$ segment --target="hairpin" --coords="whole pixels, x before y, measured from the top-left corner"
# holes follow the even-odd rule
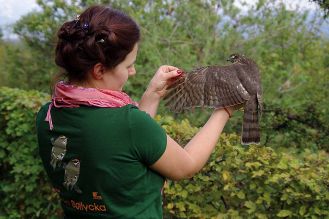
[[[106,41],[103,39],[101,39],[95,42],[99,43],[104,43]]]
[[[90,25],[86,22],[84,22],[81,27],[82,30],[86,32],[88,32],[89,26]],[[76,15],[76,18],[74,19],[76,27],[77,26],[79,26],[80,20],[80,15]]]
[[[85,24],[84,22],[81,28],[85,31],[88,31],[89,27],[89,24],[85,22]]]
[[[76,28],[78,26],[80,15],[76,15],[75,19],[73,21],[75,22],[74,25]]]

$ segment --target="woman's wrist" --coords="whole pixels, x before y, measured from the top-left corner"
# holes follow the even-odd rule
[[[161,97],[161,96],[156,90],[151,87],[148,87],[144,93],[143,96],[144,97],[152,101],[160,101]]]
[[[234,111],[231,107],[225,107],[223,108],[215,109],[213,113],[214,114],[220,114],[222,118],[223,117],[226,117],[227,119],[231,118]]]
[[[223,108],[228,115],[230,119],[232,116],[233,110],[234,109],[225,107]]]
[[[157,110],[161,97],[154,92],[151,91],[147,89],[144,93],[139,103],[139,108],[144,111],[148,113],[151,117],[154,117],[156,114]]]

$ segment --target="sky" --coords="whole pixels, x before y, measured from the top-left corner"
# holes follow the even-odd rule
[[[0,15],[0,24],[1,26],[14,23],[16,21],[23,15],[29,12],[38,7],[35,0],[0,0],[0,8],[1,6]]]
[[[6,29],[8,29],[10,24],[12,24],[16,22],[21,16],[27,14],[27,13],[38,9],[38,5],[36,4],[36,0],[0,0],[0,8],[1,6],[0,15],[0,27],[5,30],[4,31],[6,35]],[[315,3],[311,2],[308,0],[277,0],[279,4],[279,2],[284,2],[287,6],[287,8],[293,10],[297,7],[299,7],[302,9],[319,10],[319,8]],[[257,0],[242,0],[247,2],[250,4],[257,2]]]

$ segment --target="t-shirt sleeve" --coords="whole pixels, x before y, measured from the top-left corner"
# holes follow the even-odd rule
[[[132,140],[132,144],[134,148],[135,153],[139,160],[147,165],[151,165],[157,161],[161,157],[164,152],[166,148],[167,141],[167,137],[164,129],[152,118],[147,113],[136,108],[132,108],[130,112],[130,128]]]

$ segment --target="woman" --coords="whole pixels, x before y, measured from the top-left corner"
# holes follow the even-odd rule
[[[56,64],[65,71],[66,82],[58,82],[55,86],[52,101],[41,108],[37,117],[37,128],[40,157],[54,187],[59,193],[66,218],[162,218],[161,190],[165,179],[178,180],[193,176],[204,166],[215,146],[221,132],[233,109],[223,110],[215,110],[205,125],[184,148],[169,136],[165,132],[152,118],[156,113],[160,99],[165,94],[167,85],[181,73],[178,68],[171,66],[161,66],[155,74],[138,105],[121,90],[129,77],[136,74],[134,63],[136,59],[140,34],[139,28],[133,20],[122,12],[101,6],[93,6],[84,11],[76,20],[64,23],[58,32],[58,42],[56,48]]]

